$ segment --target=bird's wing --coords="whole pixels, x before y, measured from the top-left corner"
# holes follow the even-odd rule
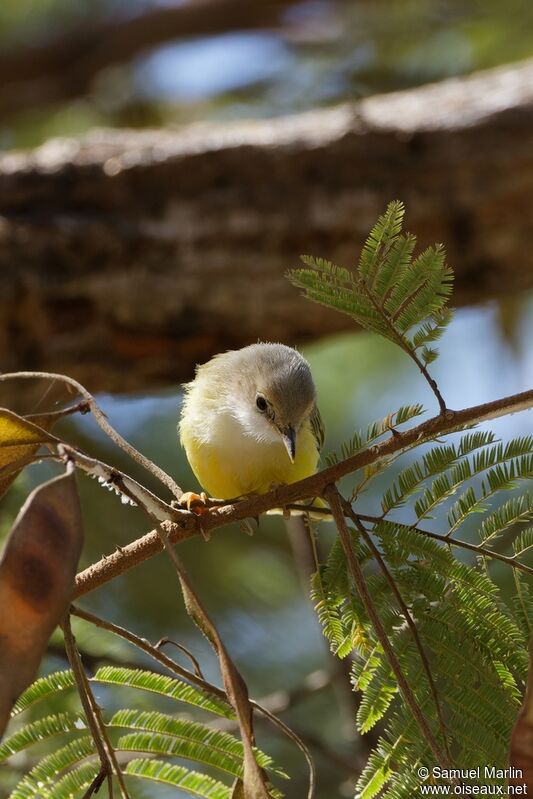
[[[315,405],[310,417],[310,424],[317,444],[317,448],[320,452],[324,444],[325,438],[325,431],[324,424],[317,406]]]

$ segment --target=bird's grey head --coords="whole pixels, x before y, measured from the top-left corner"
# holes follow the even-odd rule
[[[250,434],[263,441],[282,440],[291,459],[293,461],[296,453],[296,437],[303,423],[308,419],[314,408],[316,400],[316,390],[308,363],[296,350],[285,345],[272,343],[257,343],[234,352],[231,365],[232,381],[236,383],[233,395],[235,402],[233,412]]]

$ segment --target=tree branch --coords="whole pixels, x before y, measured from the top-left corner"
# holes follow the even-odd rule
[[[269,510],[293,504],[303,500],[322,495],[326,486],[386,456],[406,449],[435,437],[456,431],[466,425],[486,421],[504,415],[528,409],[533,406],[533,390],[524,392],[458,411],[448,410],[444,416],[438,415],[407,431],[394,434],[377,445],[362,450],[351,457],[300,481],[276,488],[274,491],[231,504],[214,506],[207,512],[198,517],[194,514],[184,514],[184,521],[180,524],[169,521],[161,523],[172,544],[185,540],[201,532],[208,535],[213,531],[228,524],[248,518],[254,518]],[[76,580],[75,598],[95,589],[122,573],[162,551],[163,546],[158,533],[154,530],[117,551],[103,558],[78,574]],[[480,548],[472,545],[472,549],[480,553]],[[454,541],[459,547],[466,544]],[[505,558],[494,553],[494,557]]]

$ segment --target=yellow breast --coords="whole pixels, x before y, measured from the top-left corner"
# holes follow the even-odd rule
[[[211,424],[208,436],[205,430],[199,431],[192,418],[183,417],[180,428],[181,440],[194,473],[204,490],[212,496],[221,499],[230,499],[252,494],[266,493],[275,485],[290,483],[304,478],[316,472],[318,460],[317,444],[309,422],[305,423],[298,433],[296,444],[296,456],[294,462],[291,461],[282,440],[260,441],[250,435],[245,435],[237,420],[222,414]]]

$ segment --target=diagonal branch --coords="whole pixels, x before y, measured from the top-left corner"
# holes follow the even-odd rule
[[[285,507],[303,500],[322,495],[326,487],[344,476],[380,460],[385,457],[422,443],[435,437],[456,431],[466,426],[531,408],[533,404],[533,389],[524,392],[458,411],[448,410],[444,416],[440,414],[405,432],[395,433],[380,443],[362,450],[349,458],[300,481],[279,487],[273,491],[241,501],[224,505],[216,504],[208,512],[199,517],[194,514],[184,514],[183,522],[163,522],[164,529],[173,544],[201,533],[208,534],[217,529],[231,523],[258,516],[274,508]],[[93,564],[77,575],[75,597],[88,593],[131,568],[162,551],[163,546],[156,531],[151,532]],[[479,547],[455,540],[450,543],[508,562],[513,560],[496,553],[482,551]],[[516,568],[529,569],[513,562]]]

